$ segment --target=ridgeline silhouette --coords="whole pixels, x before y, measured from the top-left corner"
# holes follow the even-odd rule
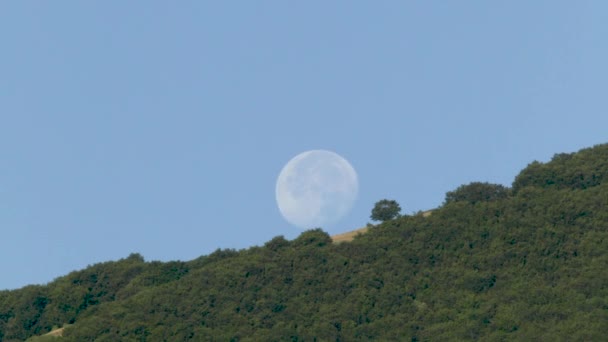
[[[147,262],[138,253],[117,261],[96,264],[59,278],[44,286],[32,285],[17,290],[0,292],[0,341],[132,341],[345,341],[368,340],[418,341],[427,340],[548,340],[596,341],[605,339],[608,328],[608,173],[608,143],[569,154],[558,154],[548,163],[533,162],[518,174],[511,188],[484,183],[464,185],[447,194],[445,203],[430,215],[401,216],[370,228],[349,242],[332,243],[332,238],[321,229],[306,231],[290,242],[280,235],[262,245],[239,251],[222,249],[191,261]],[[41,335],[68,324],[59,336]]]

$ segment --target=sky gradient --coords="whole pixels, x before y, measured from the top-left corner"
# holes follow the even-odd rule
[[[282,219],[275,200],[275,181],[284,164],[301,152],[322,148],[344,156],[359,174],[359,198],[348,216],[325,231],[334,234],[366,226],[374,203],[383,198],[396,199],[407,214],[440,206],[447,191],[474,180],[510,185],[517,173],[533,160],[548,161],[557,152],[570,152],[608,141],[608,43],[608,1],[592,1],[455,1],[317,1],[295,2],[275,1],[209,2],[200,1],[82,2],[4,1],[0,3],[0,265],[0,289],[43,283],[90,264],[122,258],[139,251],[147,260],[189,260],[221,248],[243,248],[261,244],[280,234],[293,239],[302,231]]]

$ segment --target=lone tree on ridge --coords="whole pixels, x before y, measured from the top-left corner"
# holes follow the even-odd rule
[[[382,199],[376,203],[372,210],[370,218],[375,221],[382,221],[382,222],[393,219],[399,216],[401,209],[400,205],[394,200]]]

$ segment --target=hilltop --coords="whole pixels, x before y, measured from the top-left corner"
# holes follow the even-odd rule
[[[241,250],[222,249],[190,261],[150,262],[137,253],[124,259],[96,264],[61,277],[44,286],[28,286],[17,290],[0,292],[0,341],[47,341],[156,341],[215,340],[224,341],[483,340],[563,340],[586,341],[604,340],[608,324],[608,143],[572,153],[558,153],[548,163],[532,162],[516,176],[511,187],[477,182],[463,185],[446,194],[446,201],[430,215],[405,216],[333,238],[320,229],[306,231],[292,241],[279,235],[263,245]],[[65,324],[63,337],[35,336],[45,334]]]

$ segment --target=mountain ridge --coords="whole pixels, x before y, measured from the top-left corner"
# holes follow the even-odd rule
[[[239,251],[222,249],[190,261],[147,262],[138,253],[120,260],[96,264],[59,278],[44,286],[33,285],[12,291],[0,291],[0,341],[52,338],[68,341],[131,341],[233,340],[238,341],[273,340],[309,341],[320,340],[350,341],[355,340],[564,340],[601,340],[608,329],[608,275],[608,181],[608,144],[603,144],[568,154],[558,154],[548,163],[532,162],[517,175],[511,188],[485,183],[470,183],[448,193],[445,203],[428,215],[407,215],[372,226],[331,237],[320,229],[306,231],[292,241],[279,235],[264,244]],[[67,323],[62,337],[37,337]],[[336,243],[337,236],[349,234],[348,243]]]

